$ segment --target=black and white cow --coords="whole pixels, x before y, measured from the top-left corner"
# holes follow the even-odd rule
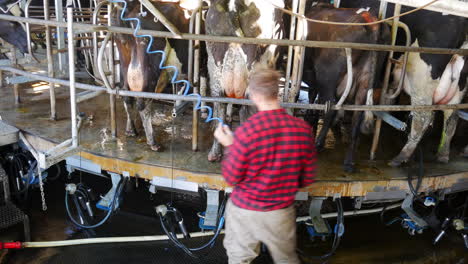
[[[267,67],[274,68],[278,55],[278,47],[274,45],[265,46],[259,45],[243,45],[235,43],[219,43],[207,42],[208,60],[208,67],[210,79],[210,86],[211,96],[224,96],[234,98],[244,98],[248,96],[248,82],[249,72],[255,67]],[[206,16],[205,26],[207,34],[219,36],[230,36],[275,39],[282,39],[283,33],[282,12],[276,9],[270,2],[278,6],[284,7],[284,1],[276,0],[212,0]],[[223,153],[219,143],[215,141],[208,156],[209,161],[219,161]],[[218,103],[214,103],[214,116],[225,119],[226,113],[226,107]],[[247,111],[245,107],[241,111],[241,121],[246,119]]]
[[[410,53],[404,85],[404,90],[411,98],[411,105],[450,104],[459,104],[465,95],[467,88],[468,65],[467,56],[414,53]],[[422,10],[399,18],[403,23],[407,24],[411,31],[413,41],[412,46],[448,48],[468,48],[466,38],[468,31],[468,19],[426,10]],[[411,133],[406,144],[399,154],[390,163],[393,167],[408,161],[427,129],[433,121],[433,112],[427,111],[412,111]],[[447,110],[444,114],[444,126],[437,154],[439,162],[449,162],[450,143],[456,129],[458,117],[455,111]],[[342,7],[371,7],[370,12],[377,14],[379,1],[351,0],[341,2]],[[401,63],[395,66],[393,73],[394,77],[393,88],[398,82],[402,68]],[[390,17],[393,13],[394,6],[389,4],[386,15]],[[403,7],[401,12],[405,12],[414,8]],[[396,40],[399,44],[403,45],[403,41]]]
[[[11,21],[0,20],[0,38],[12,45],[16,47],[24,54],[28,53],[27,40],[26,32],[20,23]],[[21,16],[22,12],[21,11],[14,0],[0,0],[0,12],[1,14]]]

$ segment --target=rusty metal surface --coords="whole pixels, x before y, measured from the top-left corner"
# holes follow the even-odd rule
[[[188,110],[184,115],[180,115],[175,119],[174,150],[173,158],[168,150],[172,132],[171,105],[158,105],[155,109],[154,121],[156,140],[164,146],[166,150],[162,152],[154,152],[147,146],[141,122],[137,120],[137,128],[140,134],[135,138],[124,137],[125,121],[125,114],[121,100],[117,100],[117,139],[112,141],[110,133],[109,110],[107,96],[101,95],[78,105],[78,112],[84,112],[88,118],[84,123],[79,136],[83,157],[101,165],[102,169],[117,172],[127,171],[131,175],[150,180],[154,176],[165,177],[194,182],[214,188],[225,188],[226,184],[220,175],[220,164],[207,162],[207,155],[212,137],[210,124],[200,123],[199,152],[191,151],[192,129],[191,125],[192,113]],[[360,172],[353,174],[344,173],[341,166],[344,155],[345,146],[329,136],[325,152],[319,154],[319,168],[316,182],[308,191],[313,195],[328,196],[339,193],[343,196],[361,196],[367,193],[400,190],[407,190],[407,170],[403,168],[391,168],[385,163],[399,152],[400,142],[404,140],[406,135],[391,131],[383,131],[384,145],[381,152],[376,154],[380,160],[373,162],[366,160],[371,138],[363,137],[361,144],[358,165]],[[49,107],[47,99],[47,86],[40,83],[31,83],[20,86],[23,103],[16,107],[12,102],[13,95],[11,87],[0,88],[0,114],[5,122],[9,123],[27,132],[31,143],[40,150],[45,150],[70,137],[69,107],[67,98],[68,90],[64,87],[56,87],[58,98],[57,105],[58,121],[49,121]],[[452,188],[468,178],[468,161],[457,155],[455,147],[449,165],[432,162],[437,143],[436,139],[423,144],[426,149],[425,177],[421,190]],[[462,140],[462,145],[467,144]]]

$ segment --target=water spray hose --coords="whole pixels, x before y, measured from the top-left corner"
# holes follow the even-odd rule
[[[170,65],[164,66],[166,59],[166,52],[163,50],[150,50],[154,40],[153,36],[149,35],[139,35],[138,32],[141,28],[141,20],[135,17],[127,18],[124,17],[127,10],[127,2],[123,0],[113,0],[109,3],[122,3],[123,7],[119,18],[123,21],[133,21],[137,23],[133,32],[133,36],[136,38],[148,38],[149,40],[146,50],[146,54],[161,54],[161,60],[159,65],[159,69],[162,70],[173,69],[173,74],[171,80],[171,84],[175,85],[180,84],[184,84],[184,89],[183,96],[194,96],[198,98],[195,108],[195,110],[207,109],[208,115],[205,121],[207,123],[216,120],[223,125],[224,123],[222,119],[217,117],[213,117],[213,111],[211,107],[201,105],[201,95],[197,93],[193,93],[189,94],[189,92],[191,85],[188,80],[176,80],[179,74],[179,70],[174,66]]]

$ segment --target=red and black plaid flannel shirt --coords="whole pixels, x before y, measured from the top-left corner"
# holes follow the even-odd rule
[[[316,153],[311,127],[304,121],[287,114],[284,109],[268,111],[261,111],[251,117],[235,131],[234,142],[229,148],[222,164],[222,173],[226,181],[235,187],[231,196],[233,203],[239,207],[246,209],[258,211],[269,211],[284,208],[293,204],[297,190],[313,183],[316,167]]]

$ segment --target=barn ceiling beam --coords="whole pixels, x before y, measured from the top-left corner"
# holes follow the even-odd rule
[[[434,3],[424,8],[425,9],[438,12],[445,14],[449,14],[468,18],[468,3],[458,0],[442,0]],[[416,8],[424,5],[428,3],[428,0],[384,0],[390,3],[399,4],[407,6],[416,7]]]

